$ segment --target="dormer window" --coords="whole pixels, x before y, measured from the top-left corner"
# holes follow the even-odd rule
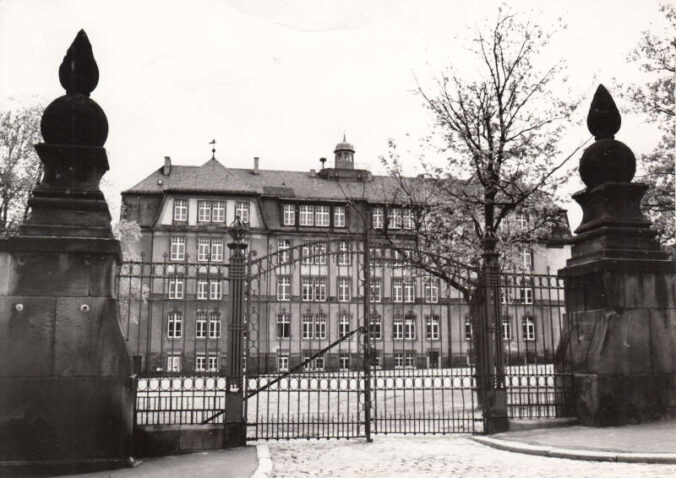
[[[173,214],[174,221],[178,221],[182,222],[187,221],[188,209],[188,201],[184,199],[175,199],[174,202],[174,216]]]

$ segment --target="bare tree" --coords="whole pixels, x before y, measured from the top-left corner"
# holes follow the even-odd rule
[[[33,146],[41,140],[40,127],[40,122],[43,106],[31,106],[0,112],[0,234],[8,234],[27,216],[27,203],[30,193],[41,177],[42,171],[42,165],[35,151]]]
[[[391,202],[406,205],[414,212],[407,247],[413,250],[412,259],[419,266],[467,294],[468,290],[457,274],[466,269],[479,270],[483,258],[495,252],[501,253],[504,260],[524,244],[534,244],[561,228],[567,229],[565,217],[551,199],[565,177],[559,173],[562,167],[589,139],[564,158],[560,158],[559,141],[577,102],[559,94],[564,64],[560,61],[544,69],[537,68],[535,60],[551,36],[539,25],[501,9],[493,23],[477,31],[470,50],[478,64],[477,68],[459,70],[449,67],[429,90],[419,85],[418,90],[434,119],[448,159],[444,165],[436,166],[423,161],[425,173],[415,178],[406,178],[402,173],[402,161],[395,143],[390,143],[388,152],[382,159],[398,186]],[[401,243],[401,234],[395,234],[390,220],[385,223],[385,235],[394,247]],[[502,260],[503,268],[510,262]]]
[[[646,115],[649,121],[658,127],[662,135],[660,141],[653,151],[641,157],[639,163],[640,171],[637,180],[649,184],[650,188],[644,198],[642,205],[650,218],[658,234],[658,240],[665,246],[672,256],[676,256],[675,175],[674,150],[676,146],[676,110],[674,93],[676,69],[676,6],[666,3],[661,6],[660,11],[665,15],[666,27],[660,32],[656,29],[650,32],[643,32],[640,43],[630,54],[628,59],[638,65],[645,76],[645,83],[630,85],[625,89],[625,96],[634,104],[634,111]]]

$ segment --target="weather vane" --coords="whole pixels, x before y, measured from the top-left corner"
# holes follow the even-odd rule
[[[212,145],[212,158],[210,159],[215,159],[216,144],[216,140],[214,139],[208,144]]]

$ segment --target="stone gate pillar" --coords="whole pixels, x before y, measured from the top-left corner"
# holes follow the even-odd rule
[[[49,470],[66,472],[125,465],[130,462],[134,389],[131,363],[118,321],[117,303],[113,293],[115,265],[120,259],[120,246],[111,233],[109,209],[99,188],[100,179],[108,169],[107,153],[103,147],[109,130],[105,113],[89,96],[98,83],[98,70],[86,33],[80,30],[59,68],[59,79],[67,94],[51,102],[43,114],[41,126],[44,143],[35,146],[44,167],[44,176],[29,199],[30,217],[21,227],[18,236],[0,242],[0,466],[40,466]]]
[[[635,172],[635,156],[627,146],[614,138],[621,125],[621,117],[610,94],[601,84],[593,97],[587,121],[588,128],[596,140],[582,155],[579,171],[586,188],[572,196],[583,208],[583,218],[572,247],[572,257],[559,272],[566,284],[566,326],[558,352],[558,370],[569,370],[573,376],[572,406],[581,424],[603,426],[640,422],[674,415],[676,410],[676,265],[660,248],[650,227],[650,223],[641,212],[640,201],[649,186],[631,182]]]

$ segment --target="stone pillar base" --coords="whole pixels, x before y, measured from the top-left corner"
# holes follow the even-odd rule
[[[626,375],[616,374],[574,374],[574,385],[576,392],[576,400],[575,404],[578,421],[581,425],[594,426],[615,426],[657,420],[665,418],[676,417],[676,374],[665,374],[661,375],[647,374]]]
[[[132,431],[135,390],[135,376],[75,377],[42,377],[0,377],[0,410],[4,410],[0,426],[0,469],[15,468],[24,464],[46,468],[52,466],[78,470],[107,465],[128,466],[131,462],[131,450],[129,437]]]

